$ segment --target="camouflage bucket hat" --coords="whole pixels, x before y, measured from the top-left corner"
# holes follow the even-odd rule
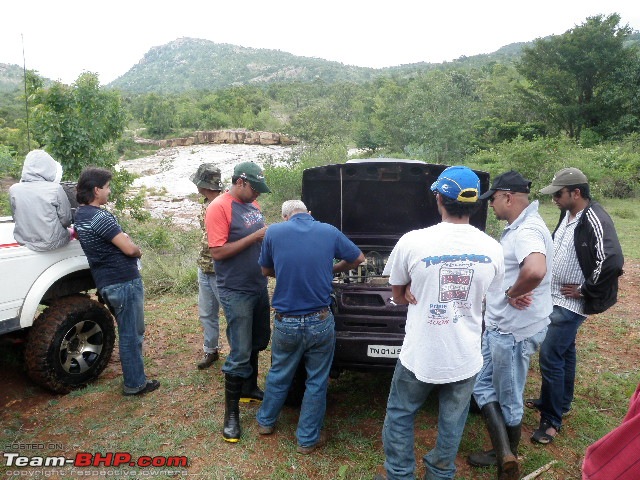
[[[198,187],[216,191],[222,191],[224,188],[221,179],[221,173],[219,168],[212,163],[204,163],[199,166],[197,170],[189,179]]]

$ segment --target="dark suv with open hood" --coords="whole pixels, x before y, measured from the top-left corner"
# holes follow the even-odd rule
[[[349,161],[345,164],[329,165],[307,169],[303,172],[302,199],[315,219],[333,225],[339,229],[365,253],[366,261],[355,270],[334,277],[333,309],[336,327],[336,345],[332,376],[337,376],[343,369],[366,370],[394,367],[400,351],[405,331],[407,307],[390,302],[391,290],[387,277],[382,275],[388,257],[400,237],[406,232],[433,225],[442,221],[430,186],[447,166],[423,163],[422,161],[380,158]],[[487,215],[487,206],[485,202],[471,219],[471,224],[484,231]],[[475,171],[480,176],[482,192],[489,188],[489,173]]]

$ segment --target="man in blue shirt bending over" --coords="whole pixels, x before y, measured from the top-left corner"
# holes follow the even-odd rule
[[[267,375],[263,402],[257,414],[260,434],[267,435],[273,433],[276,421],[284,403],[299,362],[304,359],[307,376],[296,435],[298,442],[297,453],[308,454],[324,444],[326,440],[321,432],[326,406],[326,394],[335,345],[334,318],[329,306],[332,287],[333,274],[353,269],[364,261],[364,256],[357,246],[335,227],[315,220],[308,212],[304,202],[290,199],[282,204],[282,216],[285,222],[269,226],[265,235],[259,260],[263,275],[276,277],[277,281],[272,301],[275,312],[272,340],[272,365]],[[334,264],[334,259],[340,259],[338,263]]]

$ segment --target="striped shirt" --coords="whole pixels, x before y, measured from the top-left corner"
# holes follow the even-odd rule
[[[93,278],[98,289],[108,286],[132,280],[140,277],[137,258],[125,255],[112,241],[122,230],[115,217],[105,209],[89,205],[81,205],[77,210],[75,220],[75,228],[83,250],[87,258]]]
[[[579,212],[576,217],[570,220],[570,212],[567,211],[565,217],[556,230],[554,237],[554,254],[552,276],[551,291],[554,305],[560,306],[580,315],[584,315],[584,298],[577,299],[565,297],[560,291],[561,286],[565,284],[574,284],[581,285],[585,280],[584,276],[579,264],[574,243],[574,232],[583,211]]]

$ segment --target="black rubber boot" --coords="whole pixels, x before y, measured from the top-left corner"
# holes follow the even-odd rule
[[[513,454],[518,459],[518,449],[521,437],[521,427],[522,423],[517,424],[519,425],[513,426],[506,426],[507,434],[509,439],[510,449]]]
[[[223,434],[224,441],[235,443],[239,441],[241,436],[241,430],[239,412],[239,402],[241,390],[244,379],[240,377],[225,374],[225,408]]]
[[[481,409],[485,420],[496,456],[497,474],[498,480],[519,480],[519,467],[516,456],[511,450],[510,440],[507,431],[499,403],[497,402],[490,402]]]
[[[467,458],[467,463],[472,466],[477,467],[497,466],[497,457],[494,449],[490,449],[482,452],[471,453]],[[510,449],[514,456],[518,459],[518,448],[521,437],[521,423],[515,426],[506,426],[506,429],[509,440]]]
[[[467,458],[467,463],[474,467],[484,467],[493,466],[497,465],[497,459],[496,454],[494,449],[490,449],[482,452],[477,452],[470,454]]]
[[[258,386],[257,382],[258,372],[258,357],[259,351],[256,350],[251,352],[250,363],[252,370],[251,376],[244,380],[242,387],[242,391],[240,399],[240,402],[245,403],[256,402],[260,403],[263,399],[264,393]]]

